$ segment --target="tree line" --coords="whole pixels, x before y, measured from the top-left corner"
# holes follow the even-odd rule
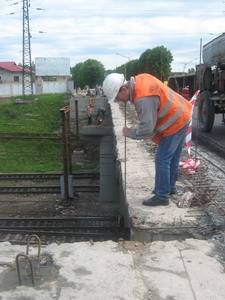
[[[72,80],[73,78],[75,88],[83,88],[87,87],[92,88],[97,85],[101,85],[106,75],[113,72],[122,73],[126,73],[126,78],[128,81],[130,77],[137,75],[141,73],[148,73],[155,76],[162,81],[166,81],[171,74],[171,64],[173,60],[173,57],[170,51],[163,46],[159,46],[154,48],[145,50],[140,56],[139,59],[131,60],[124,64],[118,67],[113,70],[105,70],[105,69],[102,63],[94,59],[89,59],[84,62],[76,64],[75,66],[71,68]]]

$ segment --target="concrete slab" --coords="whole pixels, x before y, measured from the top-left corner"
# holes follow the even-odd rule
[[[123,181],[126,176],[126,197],[128,213],[132,222],[132,239],[138,241],[171,240],[179,238],[184,239],[188,237],[198,237],[199,217],[199,212],[192,208],[178,208],[172,200],[169,206],[148,207],[142,205],[142,201],[152,196],[152,191],[154,187],[155,170],[154,163],[154,156],[156,145],[148,141],[142,141],[125,138],[122,134],[122,130],[124,123],[125,116],[123,111],[117,103],[113,103],[111,106],[114,129],[118,158],[121,164],[122,175]],[[127,126],[132,127],[136,126],[134,119],[127,117]],[[187,187],[182,183],[178,183],[184,191]]]
[[[70,300],[68,299],[113,300],[119,299],[128,300],[166,299],[187,300],[209,300],[214,299],[221,300],[225,299],[224,279],[225,280],[223,263],[218,256],[213,242],[188,239],[182,242],[176,241],[144,243],[128,241],[111,242],[113,241],[92,243],[84,242],[69,244],[51,244],[41,249],[40,270],[34,268],[35,285],[32,286],[30,277],[23,268],[21,272],[22,284],[19,284],[16,271],[15,258],[18,253],[25,253],[25,246],[13,245],[7,242],[0,243],[0,300],[34,299],[38,300],[49,299]],[[52,258],[52,265],[59,271],[53,278],[45,276],[46,271],[45,256]],[[30,257],[33,262],[37,257],[37,248],[30,247]]]

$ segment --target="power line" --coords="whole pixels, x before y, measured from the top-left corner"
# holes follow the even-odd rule
[[[33,33],[38,33],[53,34],[51,33],[58,34],[62,34],[62,35],[66,34],[81,35],[81,36],[86,35],[107,35],[105,36],[114,35],[138,35],[138,36],[142,35],[146,35],[146,32],[140,33],[142,32],[100,32],[90,31],[86,32],[82,31],[77,32],[71,31],[40,31],[42,30],[36,31],[32,30]],[[222,33],[220,32],[216,33],[204,32],[174,32],[173,34],[172,32],[168,38],[179,35],[185,36],[212,35],[219,35]],[[152,32],[149,34],[154,35],[168,36],[168,33],[156,32]]]
[[[143,12],[164,12],[173,13],[181,12],[190,13],[194,12],[203,13],[224,13],[224,11],[218,10],[192,10],[180,9],[176,10],[174,9],[170,10],[166,9],[165,10],[161,9],[112,9],[90,8],[68,8],[50,9],[46,9],[36,8],[37,10],[54,11],[82,11],[86,12],[93,11],[98,11],[111,13],[112,12]]]

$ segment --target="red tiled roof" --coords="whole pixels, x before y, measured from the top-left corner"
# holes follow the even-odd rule
[[[4,69],[11,72],[22,72],[23,70],[23,68],[19,66],[17,66],[15,62],[0,62],[0,68]]]

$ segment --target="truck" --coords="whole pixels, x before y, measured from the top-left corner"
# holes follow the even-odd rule
[[[182,95],[189,95],[186,97],[190,100],[197,91],[199,92],[196,102],[198,106],[198,120],[200,129],[205,132],[210,132],[213,127],[215,116],[215,114],[222,114],[222,122],[225,122],[224,114],[225,116],[225,32],[203,46],[202,55],[203,62],[196,66],[196,69],[194,73],[190,74],[177,75],[169,77],[168,82],[168,86],[175,91]]]

